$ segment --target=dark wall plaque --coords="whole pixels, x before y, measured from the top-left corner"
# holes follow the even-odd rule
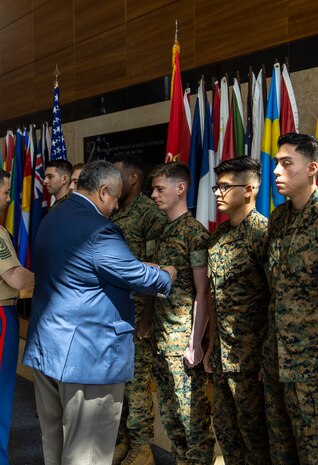
[[[138,156],[144,161],[146,176],[154,166],[164,162],[166,146],[168,123],[162,124],[124,131],[113,133],[103,134],[96,136],[84,138],[84,161],[86,162],[98,159],[102,159],[110,161],[113,156],[117,154],[132,154]]]

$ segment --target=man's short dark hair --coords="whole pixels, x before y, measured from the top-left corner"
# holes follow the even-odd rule
[[[118,154],[113,157],[112,156],[111,163],[123,163],[124,167],[130,169],[136,169],[142,172],[143,174],[144,170],[144,164],[142,160],[142,159],[135,155],[127,154],[123,153],[125,154]]]
[[[85,165],[83,169],[80,174],[77,185],[78,189],[82,189],[90,193],[97,192],[101,186],[107,184],[109,190],[110,195],[113,195],[113,191],[112,186],[118,185],[118,183],[121,178],[121,176],[119,172],[111,163],[104,160],[95,160]]]
[[[9,173],[1,168],[0,169],[0,186],[2,186],[4,182],[4,178],[10,178],[10,173]]]
[[[70,174],[73,174],[76,170],[80,169],[84,169],[83,168],[85,165],[85,163],[78,163],[74,165],[73,165],[72,169],[72,173]]]
[[[152,171],[149,176],[150,180],[157,177],[161,176],[165,176],[167,179],[171,179],[175,181],[181,181],[186,183],[189,189],[191,185],[192,180],[191,178],[191,174],[188,167],[184,163],[178,162],[173,162],[169,163],[164,163],[155,167]]]
[[[55,160],[51,160],[47,163],[46,168],[52,167],[56,169],[60,175],[66,174],[70,177],[72,173],[72,165],[68,160],[62,159],[57,159]]]
[[[242,174],[245,178],[252,176],[258,179],[259,183],[261,179],[261,166],[260,162],[249,157],[245,156],[235,158],[231,159],[222,161],[218,166],[214,168],[215,173],[218,177],[223,174],[232,174],[241,176]]]
[[[318,140],[313,136],[305,134],[295,133],[289,133],[280,136],[277,144],[279,148],[285,144],[289,144],[295,146],[295,151],[307,158],[310,161],[318,161]]]

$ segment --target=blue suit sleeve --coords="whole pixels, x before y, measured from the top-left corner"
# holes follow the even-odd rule
[[[118,226],[114,224],[108,224],[106,228],[98,232],[93,245],[93,251],[94,265],[97,273],[101,278],[115,286],[143,293],[149,295],[155,295],[158,293],[168,296],[171,285],[171,281],[169,273],[151,266],[146,265],[138,260],[132,253],[127,244]]]

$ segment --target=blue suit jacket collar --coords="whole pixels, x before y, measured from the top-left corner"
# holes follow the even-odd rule
[[[76,193],[72,193],[69,198],[69,199],[79,203],[82,205],[87,207],[94,211],[100,215],[103,216],[103,215],[95,204],[83,194]]]

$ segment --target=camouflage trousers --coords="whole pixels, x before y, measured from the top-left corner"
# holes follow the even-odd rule
[[[152,377],[153,355],[150,339],[135,340],[135,366],[134,379],[130,382],[126,383],[122,414],[118,434],[117,443],[123,442],[124,438],[129,438],[131,445],[138,447],[145,444],[149,444],[153,439],[153,435],[154,431],[153,424],[154,417],[152,396],[151,389]]]
[[[201,365],[193,369],[186,368],[182,356],[174,356],[154,355],[154,374],[157,386],[157,390],[160,412],[163,424],[168,436],[172,442],[172,454],[176,460],[177,465],[211,465],[213,461],[214,439],[211,428],[210,415],[210,405],[205,392],[206,377]]]
[[[280,383],[265,371],[265,391],[266,411],[268,427],[272,460],[274,465],[318,465],[318,381],[309,381],[302,383]]]
[[[214,388],[214,415],[213,420],[216,437],[220,445],[226,465],[270,465],[271,463],[265,413],[263,384],[258,381],[256,372],[250,373],[227,373],[229,374],[217,373],[213,374]]]

